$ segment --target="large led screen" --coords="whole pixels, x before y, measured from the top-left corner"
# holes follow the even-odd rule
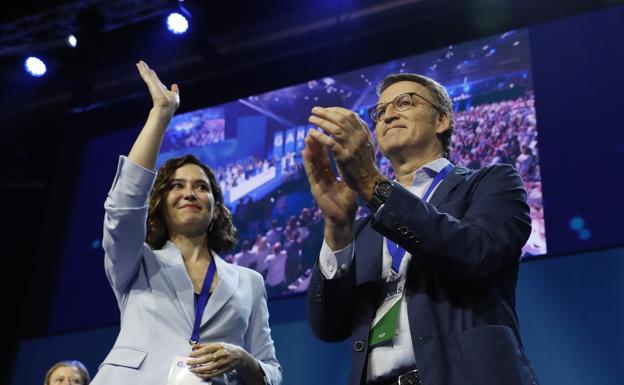
[[[311,270],[322,242],[323,219],[310,194],[300,154],[307,132],[314,128],[306,122],[313,106],[343,106],[356,112],[373,127],[365,111],[377,102],[376,84],[389,73],[416,72],[436,79],[446,87],[454,103],[456,125],[450,161],[473,169],[499,163],[508,163],[515,166],[524,180],[531,211],[533,231],[523,250],[522,259],[546,254],[546,246],[536,116],[530,64],[528,30],[514,30],[499,35],[385,63],[244,98],[225,104],[180,114],[174,117],[167,131],[159,159],[159,166],[167,159],[189,153],[196,155],[214,170],[240,234],[240,241],[234,250],[221,256],[232,263],[252,268],[263,274],[270,298],[304,292],[307,288]],[[378,167],[389,177],[393,176],[391,165],[377,150]],[[362,205],[356,215],[365,216],[369,211]]]

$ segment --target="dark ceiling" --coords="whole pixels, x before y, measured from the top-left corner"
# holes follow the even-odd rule
[[[255,1],[231,0],[220,1],[190,0],[182,2],[167,0],[86,1],[80,2],[22,0],[18,2],[2,2],[0,33],[35,37],[30,44],[18,45],[0,56],[0,132],[4,138],[1,161],[14,167],[12,171],[0,173],[0,187],[46,184],[50,176],[42,174],[36,165],[51,149],[53,143],[67,140],[67,135],[81,138],[138,124],[134,113],[144,105],[144,92],[133,63],[142,58],[156,69],[165,82],[179,82],[183,93],[182,111],[219,103],[318,77],[341,72],[463,41],[619,3],[615,0],[376,0]],[[163,28],[166,13],[181,5],[191,13],[191,32],[175,37]],[[48,62],[48,72],[44,78],[32,78],[23,71],[23,59],[30,54],[39,54]],[[67,33],[61,29],[75,31],[80,41],[76,49],[69,48],[63,41]],[[23,22],[45,12],[47,17],[30,23]],[[16,26],[12,31],[1,27]]]
[[[63,43],[64,34],[47,31],[30,44],[0,56],[0,117],[7,123],[2,130],[19,129],[38,130],[42,124],[24,118],[36,116],[40,123],[60,117],[81,114],[123,102],[142,90],[133,63],[145,58],[166,80],[180,82],[191,96],[195,88],[203,90],[201,98],[185,98],[184,108],[216,103],[336,72],[340,72],[392,58],[416,53],[448,44],[605,6],[615,1],[575,0],[378,0],[254,1],[232,0],[222,1],[188,0],[183,2],[156,0],[69,2],[29,0],[3,3],[0,13],[5,24],[29,17],[36,13],[70,6],[79,11],[57,16],[78,33],[79,45],[73,50]],[[192,14],[190,33],[174,37],[162,27],[167,8],[174,9],[180,4]],[[40,55],[48,61],[48,74],[43,78],[31,78],[23,71],[22,62],[32,52]],[[136,14],[108,31],[107,20],[123,20],[123,12],[130,14],[127,7],[110,7],[115,2],[153,10],[152,16],[143,20]],[[106,130],[120,128],[112,122],[107,122]],[[100,132],[95,128],[82,133],[87,135]]]

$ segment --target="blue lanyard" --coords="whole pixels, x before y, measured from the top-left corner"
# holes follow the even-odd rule
[[[400,264],[403,257],[406,251],[400,246],[392,241],[388,238],[386,238],[387,242],[387,246],[392,258],[392,267],[397,273],[399,270]],[[452,164],[449,164],[437,174],[423,196],[422,200],[426,202],[429,196],[435,188],[445,177],[454,167]]]
[[[422,200],[426,202],[429,196],[435,188],[446,176],[453,168],[453,164],[448,164],[447,166],[438,173],[425,193],[422,199]]]
[[[211,260],[208,268],[206,274],[201,291],[196,307],[195,312],[195,319],[192,334],[188,342],[192,345],[199,343],[199,333],[202,316],[204,312],[209,297],[209,293],[214,277],[216,270],[216,265],[214,259],[214,257],[211,252]]]

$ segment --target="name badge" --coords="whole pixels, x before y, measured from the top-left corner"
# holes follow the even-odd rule
[[[396,334],[400,308],[402,300],[405,283],[405,276],[398,276],[394,275],[385,282],[385,297],[383,302],[377,311],[373,321],[369,337],[369,346],[374,347],[392,340]]]
[[[175,356],[172,364],[171,365],[168,377],[167,385],[209,385],[213,383],[209,380],[204,380],[195,374],[189,371],[189,367],[186,363],[191,357]]]

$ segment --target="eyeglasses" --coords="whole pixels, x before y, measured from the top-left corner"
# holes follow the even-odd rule
[[[372,107],[368,110],[368,113],[373,122],[377,123],[378,121],[382,119],[389,104],[392,104],[394,109],[397,111],[405,111],[415,106],[416,102],[415,104],[413,97],[416,96],[421,99],[425,101],[437,110],[441,110],[441,108],[437,105],[426,98],[415,92],[410,92],[401,94],[396,97],[390,102],[376,105]]]

